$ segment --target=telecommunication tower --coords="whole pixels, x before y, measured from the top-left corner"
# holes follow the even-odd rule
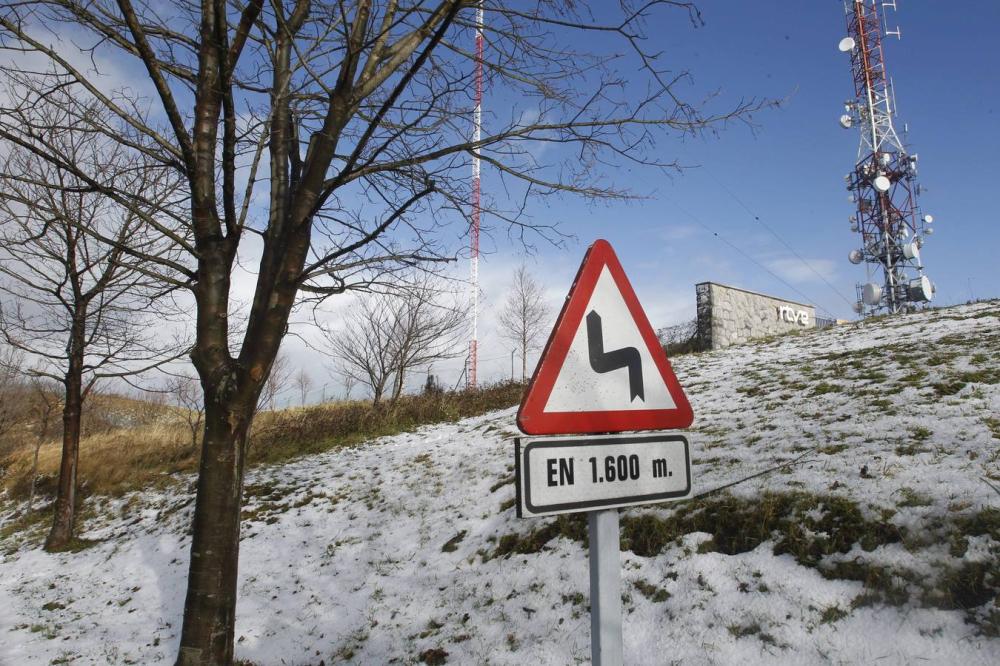
[[[899,28],[890,31],[879,11],[896,10],[895,0],[844,0],[848,35],[839,42],[839,51],[850,54],[856,97],[845,102],[845,113],[839,119],[844,129],[858,127],[860,135],[858,157],[853,171],[845,176],[850,201],[856,205],[856,213],[850,216],[851,230],[861,234],[861,248],[850,251],[849,260],[854,264],[867,263],[868,283],[858,286],[858,301],[854,309],[858,314],[901,313],[932,299],[936,287],[924,274],[920,252],[927,236],[933,234],[932,215],[921,215],[917,200],[921,188],[916,180],[918,155],[908,153],[893,124],[896,111],[894,87],[886,69],[882,36],[902,37]]]
[[[471,315],[471,335],[467,365],[467,388],[477,388],[479,277],[479,252],[480,230],[480,163],[478,143],[481,139],[481,114],[483,83],[483,12],[482,1],[477,5],[476,24],[476,45],[474,114],[473,121],[473,140],[475,148],[472,158],[472,212],[471,245],[470,251],[472,300]]]

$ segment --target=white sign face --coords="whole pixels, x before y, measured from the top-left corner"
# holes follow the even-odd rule
[[[545,407],[545,412],[618,411],[660,409],[674,409],[676,405],[657,369],[656,365],[619,289],[606,265],[601,272],[591,297],[584,311],[587,315],[575,335]],[[636,369],[641,376],[642,395],[637,395],[630,385],[635,382],[631,369],[623,365],[619,370],[600,373],[595,372],[592,362],[593,335],[599,328],[602,339],[602,351],[633,348],[639,360]],[[591,313],[596,313],[598,318],[592,321]]]
[[[687,440],[683,436],[655,433],[649,434],[604,435],[585,437],[551,437],[516,440],[516,468],[519,516],[549,515],[662,502],[687,498],[691,492],[690,459]]]

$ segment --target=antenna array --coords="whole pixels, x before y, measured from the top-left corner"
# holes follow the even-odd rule
[[[868,263],[869,282],[858,286],[858,301],[853,309],[860,314],[897,313],[914,309],[916,304],[930,301],[936,288],[924,274],[920,252],[926,237],[933,233],[931,215],[921,215],[917,200],[921,188],[916,180],[918,155],[909,153],[892,125],[896,112],[894,90],[886,69],[881,35],[901,37],[899,28],[889,32],[879,16],[878,0],[844,0],[848,36],[839,41],[839,51],[850,54],[856,98],[845,102],[845,112],[840,118],[841,127],[848,129],[857,126],[860,134],[860,143],[854,171],[845,176],[850,201],[857,206],[856,214],[850,216],[851,231],[861,233],[862,248],[851,251],[849,258],[853,264]],[[896,9],[894,0],[881,2],[881,9]],[[873,272],[882,274],[881,284],[872,278]]]

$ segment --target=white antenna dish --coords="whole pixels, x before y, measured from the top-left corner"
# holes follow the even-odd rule
[[[927,235],[931,235],[934,233],[934,229],[931,227],[925,227],[924,232]]]
[[[934,219],[932,215],[928,214],[923,215],[923,220],[925,224],[929,224],[933,223]]]
[[[909,299],[913,301],[928,302],[932,300],[934,293],[934,288],[930,280],[927,276],[921,276],[910,281],[907,287]]]
[[[900,231],[900,238],[904,239],[908,238],[910,233],[908,229],[904,226]]]
[[[891,181],[887,177],[883,175],[878,175],[873,181],[873,186],[879,191],[885,193],[890,189],[891,185]]]
[[[849,52],[854,50],[856,43],[854,39],[850,37],[844,37],[838,44],[838,49],[842,52]]]
[[[862,289],[862,298],[865,303],[871,306],[877,305],[880,302],[882,294],[882,287],[873,283],[866,283]]]
[[[861,263],[863,259],[863,252],[857,249],[853,249],[849,254],[849,260],[851,263],[856,265]]]
[[[840,117],[839,122],[841,126],[845,129],[849,129],[853,123],[851,116],[847,114],[845,114]]]
[[[903,255],[908,259],[919,259],[919,249],[916,243],[907,243],[902,246]]]

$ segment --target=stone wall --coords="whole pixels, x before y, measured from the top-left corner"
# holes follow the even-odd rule
[[[698,331],[700,346],[705,349],[719,349],[758,338],[816,327],[815,306],[808,305],[711,282],[696,284]]]

